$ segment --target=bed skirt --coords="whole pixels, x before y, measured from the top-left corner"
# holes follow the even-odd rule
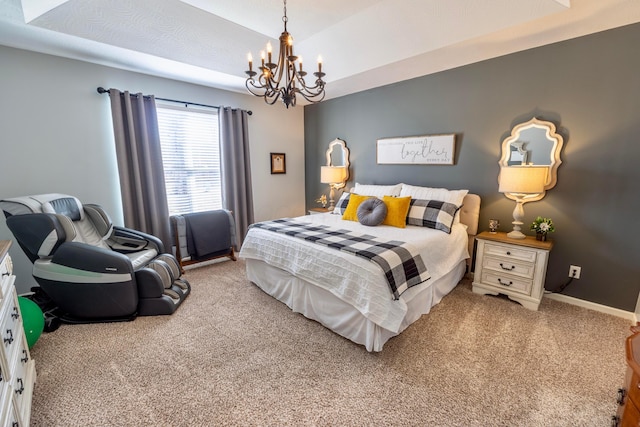
[[[372,322],[352,306],[335,296],[331,292],[296,277],[285,271],[255,259],[246,259],[246,268],[247,278],[265,292],[285,304],[294,311],[320,323],[324,326],[342,336],[358,344],[364,345],[368,351],[380,352],[387,341],[400,333],[424,314],[429,313],[432,308],[459,283],[466,271],[466,261],[460,262],[452,271],[415,293],[407,303],[408,309],[398,332],[390,331]]]

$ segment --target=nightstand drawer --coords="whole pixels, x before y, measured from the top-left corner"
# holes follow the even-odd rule
[[[493,255],[501,257],[535,263],[537,251],[513,245],[505,245],[494,243],[486,243],[484,251],[485,255]]]
[[[483,259],[483,267],[500,273],[506,273],[526,278],[533,279],[535,270],[535,264],[517,261],[507,258],[501,258],[487,257]]]
[[[499,274],[483,270],[481,280],[482,283],[510,290],[510,291],[530,295],[533,282],[530,280],[523,279],[505,274]]]

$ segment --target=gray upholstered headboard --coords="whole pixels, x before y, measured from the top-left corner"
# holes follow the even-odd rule
[[[481,201],[480,196],[473,194],[467,194],[463,200],[463,205],[460,210],[460,221],[468,227],[467,231],[470,236],[475,236],[478,232],[478,228],[479,214]]]

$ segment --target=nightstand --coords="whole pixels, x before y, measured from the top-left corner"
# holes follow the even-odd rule
[[[543,295],[549,254],[553,246],[553,241],[538,241],[534,236],[528,236],[524,239],[514,239],[508,238],[505,232],[490,233],[485,231],[476,236],[477,244],[474,279],[472,286],[473,292],[479,294],[490,294],[494,295],[503,294],[527,308],[533,310],[537,310]]]
[[[320,214],[326,213],[330,212],[330,210],[326,208],[310,208],[308,211],[309,215]]]

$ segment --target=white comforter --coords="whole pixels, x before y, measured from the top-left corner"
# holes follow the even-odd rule
[[[382,225],[375,227],[367,227],[353,221],[342,220],[340,215],[322,214],[299,217],[298,221],[323,224],[351,230],[357,233],[373,234],[393,240],[409,242],[418,248],[430,275],[431,279],[404,292],[399,300],[394,300],[388,284],[383,275],[382,270],[377,264],[354,255],[292,237],[258,228],[251,228],[245,239],[239,257],[260,260],[279,268],[328,291],[353,306],[368,319],[382,327],[397,333],[407,310],[407,302],[417,293],[447,273],[469,256],[468,251],[468,238],[465,225],[459,223],[453,226],[450,234],[424,227],[408,226],[404,229]]]

